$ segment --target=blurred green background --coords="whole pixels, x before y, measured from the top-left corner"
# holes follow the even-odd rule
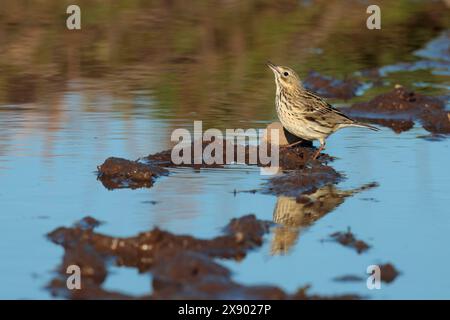
[[[304,77],[311,69],[339,78],[349,77],[353,72],[413,59],[411,53],[450,25],[449,10],[444,1],[375,1],[381,8],[382,30],[367,30],[366,25],[368,2],[360,1],[236,0],[206,1],[80,0],[82,31],[71,31],[66,28],[66,7],[74,1],[48,0],[7,0],[2,2],[0,14],[0,104],[45,102],[47,112],[58,113],[61,105],[58,101],[63,93],[74,83],[89,97],[99,90],[104,90],[118,98],[132,99],[135,91],[146,92],[168,112],[165,116],[178,118],[194,112],[193,118],[205,120],[208,125],[222,127],[241,119],[266,120],[274,117],[273,98],[274,86],[272,76],[263,63],[269,59],[276,63],[293,67]],[[428,82],[443,82],[441,77],[421,72],[414,81],[426,77]],[[400,74],[398,78],[405,86],[411,82],[411,73],[405,77]],[[226,113],[228,117],[216,116]]]

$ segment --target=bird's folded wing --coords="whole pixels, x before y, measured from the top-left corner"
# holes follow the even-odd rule
[[[338,122],[342,122],[344,123],[349,122],[353,123],[355,121],[327,102],[322,98],[309,91],[305,90],[302,93],[301,97],[303,100],[301,104],[303,105],[302,112],[305,116],[314,117],[319,117],[332,118],[337,118]]]

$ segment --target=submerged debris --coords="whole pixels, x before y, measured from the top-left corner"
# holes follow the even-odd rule
[[[150,231],[141,233],[134,237],[124,238],[111,237],[94,232],[95,219],[88,217],[71,228],[61,227],[48,234],[50,240],[62,246],[65,250],[62,264],[58,270],[58,275],[47,286],[54,296],[74,299],[207,299],[323,299],[330,298],[355,299],[360,297],[355,295],[331,296],[307,295],[307,287],[301,289],[293,296],[274,286],[246,286],[233,281],[229,270],[216,262],[214,258],[235,259],[243,259],[249,250],[261,246],[264,234],[268,232],[271,222],[258,220],[254,214],[231,220],[224,230],[224,234],[209,240],[198,239],[188,235],[176,235],[156,228]],[[141,272],[150,272],[153,278],[152,285],[153,289],[151,294],[137,297],[106,290],[102,286],[109,274],[108,267],[110,263],[122,266],[137,268]],[[69,290],[66,285],[67,276],[66,271],[69,265],[77,265],[81,268],[82,286],[80,290]],[[85,229],[86,225],[92,226]]]
[[[361,240],[356,239],[356,238],[349,228],[347,232],[338,232],[331,234],[331,236],[334,240],[338,242],[344,246],[350,247],[355,249],[359,254],[369,249],[370,247],[368,244]]]

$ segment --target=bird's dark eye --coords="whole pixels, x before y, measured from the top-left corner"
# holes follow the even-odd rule
[[[288,72],[284,72],[283,74],[285,77],[289,76],[289,73]]]

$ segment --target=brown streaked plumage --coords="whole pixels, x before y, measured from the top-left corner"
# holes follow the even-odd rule
[[[277,66],[269,62],[267,64],[273,72],[275,76],[276,88],[276,95],[275,102],[277,114],[280,121],[287,131],[305,140],[313,141],[319,139],[320,147],[313,158],[315,159],[325,147],[325,141],[327,137],[341,128],[350,127],[364,127],[376,131],[380,130],[373,126],[356,121],[350,118],[337,109],[332,106],[319,96],[305,89],[298,75],[291,69],[287,67]],[[300,142],[298,142],[288,146],[292,146]]]

